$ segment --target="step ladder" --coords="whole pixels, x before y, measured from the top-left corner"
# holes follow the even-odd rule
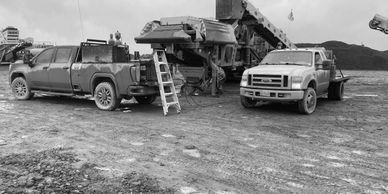
[[[169,107],[175,107],[177,113],[180,113],[181,109],[178,97],[177,96],[176,91],[172,77],[170,72],[169,67],[167,60],[166,55],[164,50],[154,50],[153,56],[158,82],[161,100],[162,102],[164,115],[166,116],[168,112]]]

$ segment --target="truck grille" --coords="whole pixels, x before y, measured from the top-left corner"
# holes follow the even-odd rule
[[[250,75],[249,78],[248,84],[254,87],[274,88],[279,88],[279,89],[288,87],[289,83],[288,85],[289,79],[288,81],[288,76],[278,75],[274,75],[256,74],[252,74],[254,75]]]

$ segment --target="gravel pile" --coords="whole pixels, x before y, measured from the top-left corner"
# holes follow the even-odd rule
[[[146,175],[134,172],[127,174],[122,177],[114,179],[102,176],[94,164],[84,164],[80,169],[74,168],[73,163],[79,162],[75,155],[60,149],[47,150],[47,151],[22,154],[16,154],[0,157],[0,194],[11,193],[101,193],[175,193],[174,189],[162,188],[157,180]]]

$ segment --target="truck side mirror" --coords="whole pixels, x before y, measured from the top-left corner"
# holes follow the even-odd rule
[[[324,60],[322,64],[323,65],[321,65],[323,70],[330,70],[330,69],[332,65],[333,64],[331,60]]]

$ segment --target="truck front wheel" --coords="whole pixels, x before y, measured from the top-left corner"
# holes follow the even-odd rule
[[[305,91],[303,99],[298,102],[298,108],[300,113],[305,114],[311,114],[315,111],[317,103],[317,96],[315,91],[313,88],[309,88]]]
[[[334,100],[341,101],[343,100],[344,90],[344,84],[343,82],[340,82],[336,83],[330,84],[328,91],[328,97],[330,100]]]
[[[148,95],[146,96],[135,96],[136,101],[140,104],[152,104],[156,99],[156,95]]]
[[[26,81],[23,77],[18,77],[14,79],[11,84],[12,91],[14,95],[17,100],[28,100],[32,98],[33,96],[33,92],[32,94],[31,90]]]
[[[257,101],[253,100],[250,98],[244,96],[240,96],[240,100],[243,107],[247,108],[251,108],[255,107],[255,106],[257,103]]]
[[[116,95],[115,91],[114,86],[112,83],[108,82],[103,82],[99,84],[98,84],[95,90],[94,95],[95,103],[99,109],[106,111],[112,111],[116,109],[119,106],[120,102]]]

